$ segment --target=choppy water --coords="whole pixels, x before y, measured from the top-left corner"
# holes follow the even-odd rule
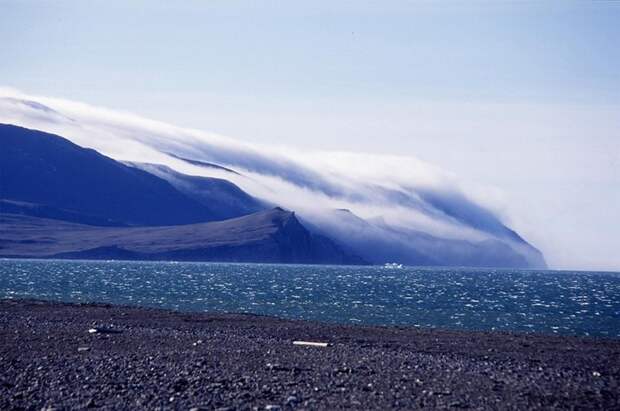
[[[128,262],[0,260],[0,298],[18,298],[23,297],[76,302],[105,302],[195,311],[247,312],[285,317],[337,322],[388,325],[409,325],[460,329],[501,330],[620,337],[620,273],[499,270],[439,268],[403,268],[285,265],[150,262]]]

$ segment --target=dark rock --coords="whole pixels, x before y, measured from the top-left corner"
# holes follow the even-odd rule
[[[250,315],[186,313],[92,304],[77,305],[0,299],[0,358],[0,409],[36,409],[47,405],[63,409],[78,409],[96,406],[105,409],[235,409],[246,410],[303,408],[322,410],[349,408],[360,409],[438,409],[453,408],[496,409],[618,409],[620,372],[620,340],[614,339],[427,330],[421,328],[353,326],[286,320]],[[109,324],[112,317],[120,334],[89,339],[93,354],[76,356],[76,342],[85,341],[84,324]],[[298,350],[290,343],[298,339],[325,339],[341,342],[331,350]],[[198,350],[192,343],[204,340]]]
[[[182,378],[180,378],[175,381],[173,385],[173,389],[178,392],[186,390],[189,384],[189,383],[186,379]]]

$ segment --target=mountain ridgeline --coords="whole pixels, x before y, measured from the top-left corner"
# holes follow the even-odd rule
[[[81,147],[59,136],[15,126],[0,125],[0,257],[123,259],[338,264],[380,264],[394,261],[414,265],[457,265],[511,267],[545,267],[543,255],[510,229],[479,217],[480,213],[469,205],[428,194],[429,200],[466,222],[473,220],[498,233],[497,238],[478,242],[442,239],[426,233],[410,231],[375,221],[365,220],[346,210],[325,210],[325,219],[308,216],[300,216],[250,195],[226,179],[186,175],[160,164],[122,163],[90,149]],[[236,175],[236,171],[210,163],[200,163],[201,167],[217,168]],[[181,161],[199,162],[170,154]]]
[[[13,126],[1,125],[0,130],[2,149],[0,153],[1,180],[0,195],[2,200],[13,200],[33,204],[53,210],[61,210],[84,216],[85,222],[97,219],[105,220],[109,224],[154,226],[198,223],[222,219],[221,209],[232,210],[227,212],[226,217],[236,217],[244,214],[246,210],[259,211],[256,202],[232,184],[222,185],[220,180],[203,178],[203,186],[217,186],[218,193],[207,205],[182,193],[167,181],[141,169],[118,162],[91,149],[86,149],[58,136]],[[228,205],[235,200],[243,211],[233,212],[237,209]],[[225,195],[226,203],[219,201]]]

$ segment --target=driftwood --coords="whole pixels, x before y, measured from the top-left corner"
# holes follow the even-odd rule
[[[300,341],[293,341],[293,345],[311,346],[320,347],[328,347],[329,345],[329,343],[324,342],[320,342]]]

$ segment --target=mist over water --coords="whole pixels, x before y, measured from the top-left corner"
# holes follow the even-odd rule
[[[497,330],[572,335],[620,337],[620,273],[404,267],[400,269],[372,267],[202,263],[30,260],[0,260],[0,298],[34,298],[58,301],[112,303],[190,311],[244,312],[290,318],[356,324],[399,325],[477,330]]]

